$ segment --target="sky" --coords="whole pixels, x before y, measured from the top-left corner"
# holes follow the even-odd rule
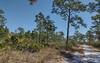
[[[35,18],[35,15],[39,13],[40,12],[41,12],[46,16],[48,16],[49,15],[51,19],[55,21],[55,25],[57,26],[57,30],[55,31],[63,31],[65,34],[66,36],[66,30],[67,26],[66,23],[67,25],[66,21],[62,20],[62,19],[59,15],[53,14],[51,13],[52,9],[52,0],[38,0],[37,3],[36,3],[33,5],[29,5],[29,4],[28,0],[0,0],[0,9],[4,10],[5,14],[4,14],[7,19],[7,21],[6,26],[11,30],[9,31],[13,31],[13,32],[19,27],[23,27],[26,31],[29,30],[34,30],[32,29],[36,28],[36,23],[34,22]],[[91,16],[95,14],[91,14],[87,12],[84,13],[81,13],[80,16],[85,20],[83,21],[87,24],[87,28],[82,27],[80,28],[80,32],[84,34],[85,32],[86,34],[86,32],[92,24],[91,25],[92,19],[91,21]],[[70,34],[71,36],[74,32],[75,31],[74,28],[71,27],[70,30]],[[92,1],[94,0],[81,0],[85,3]]]

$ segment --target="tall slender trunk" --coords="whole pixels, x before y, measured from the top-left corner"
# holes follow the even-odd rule
[[[48,43],[48,30],[47,33],[47,38],[46,43]]]
[[[36,39],[36,43],[38,43],[38,32],[35,34],[37,34]]]
[[[41,29],[40,27],[39,34],[39,43],[41,43]]]
[[[68,11],[68,20],[67,27],[67,31],[66,42],[66,48],[68,48],[67,44],[68,46],[69,37],[69,33],[70,21],[70,8]]]
[[[40,32],[39,30],[38,37],[39,39],[38,40],[40,44]]]

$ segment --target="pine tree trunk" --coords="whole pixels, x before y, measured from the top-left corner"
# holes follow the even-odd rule
[[[41,30],[40,28],[39,35],[39,43],[41,43]]]
[[[70,8],[69,10],[68,19],[67,28],[67,32],[66,43],[66,49],[68,49],[68,45],[69,39],[69,33],[70,21]]]
[[[48,30],[47,33],[47,38],[46,43],[48,43]]]

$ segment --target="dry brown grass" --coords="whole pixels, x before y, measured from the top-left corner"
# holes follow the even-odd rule
[[[62,63],[59,61],[62,61],[62,58],[59,54],[58,50],[50,48],[46,48],[42,49],[38,52],[34,53],[26,52],[19,51],[9,50],[0,51],[0,63]]]
[[[26,52],[22,53],[24,52],[18,51],[10,51],[12,50],[8,51],[9,50],[0,52],[0,63],[35,63],[35,59],[32,53]]]
[[[71,51],[74,52],[78,52],[83,54],[84,52],[83,48],[81,47],[72,47]]]

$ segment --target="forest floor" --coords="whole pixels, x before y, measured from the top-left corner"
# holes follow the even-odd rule
[[[98,56],[96,55],[95,54],[99,54],[97,55],[100,57],[100,54],[97,53],[99,53],[97,49],[94,48],[90,46],[86,46],[82,45],[78,47],[73,47],[73,51],[57,50],[59,49],[51,48],[44,48],[42,49],[38,52],[32,53],[28,52],[16,51],[12,50],[8,50],[0,51],[0,63],[76,63],[74,62],[79,63],[81,63],[79,62],[85,58],[86,59],[88,59],[87,56],[89,56],[84,54],[90,54],[90,55],[89,59],[91,56],[93,56],[92,60],[93,59],[95,58],[94,56]],[[100,58],[99,58],[97,58],[99,62],[100,59]]]
[[[51,48],[44,48],[42,49],[38,52],[32,53],[28,52],[16,51],[12,50],[8,50],[0,51],[0,63],[65,63],[63,55],[62,57],[60,53],[57,49]]]
[[[70,56],[67,55],[69,54],[63,53],[66,59],[67,57],[69,61],[69,63],[100,63],[100,50],[88,45],[80,45],[79,47],[79,51],[81,47],[83,50],[82,52],[76,51],[70,53]],[[75,47],[75,49],[76,49],[76,48]]]

